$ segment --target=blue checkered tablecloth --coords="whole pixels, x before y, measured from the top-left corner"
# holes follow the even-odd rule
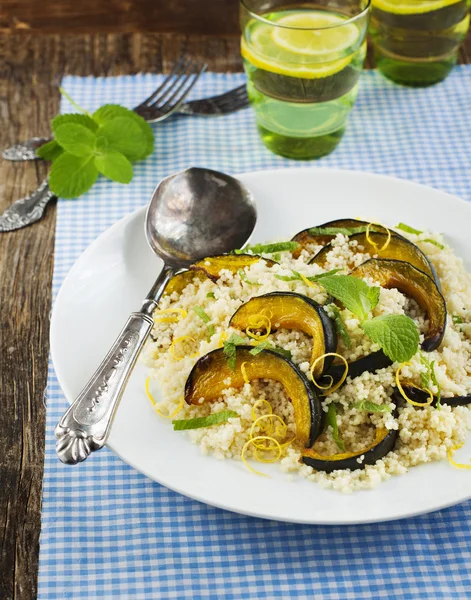
[[[55,455],[54,427],[67,405],[51,366],[47,396],[46,452],[40,548],[39,599],[71,598],[75,600],[100,598],[147,599],[185,598],[244,599],[285,598],[366,599],[471,599],[471,503],[404,521],[372,525],[332,527],[285,524],[240,516],[198,503],[169,490],[137,473],[106,449],[74,469],[60,464]],[[374,71],[363,74],[359,97],[342,144],[332,155],[315,162],[313,166],[331,166],[394,175],[437,187],[471,200],[471,66],[457,67],[444,83],[428,89],[406,89],[391,84]],[[294,167],[306,165],[271,155],[259,141],[250,109],[215,119],[179,118],[156,125],[156,150],[150,159],[135,165],[135,179],[126,187],[100,179],[90,192],[76,201],[59,201],[58,210],[53,290],[56,295],[62,281],[81,252],[107,227],[146,202],[159,179],[188,165],[205,166],[232,173],[277,167]],[[80,105],[90,110],[106,102],[117,102],[131,107],[147,96],[160,80],[159,76],[142,75],[116,78],[65,77],[62,85]],[[243,75],[205,73],[193,93],[203,97],[227,90],[243,82]],[[61,112],[72,110],[64,100]]]

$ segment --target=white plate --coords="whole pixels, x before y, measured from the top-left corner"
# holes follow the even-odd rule
[[[425,513],[458,503],[471,497],[471,473],[451,468],[447,460],[414,468],[405,476],[394,477],[372,490],[347,495],[320,487],[299,477],[289,478],[274,465],[266,466],[273,477],[263,478],[252,474],[238,461],[220,461],[203,455],[185,436],[173,431],[170,423],[156,416],[144,394],[145,367],[138,365],[131,378],[116,416],[108,446],[126,462],[152,479],[180,493],[215,506],[253,516],[286,521],[319,524],[346,524],[384,521]],[[313,168],[257,172],[239,177],[254,192],[258,210],[258,222],[252,241],[289,238],[299,230],[336,218],[362,216],[391,225],[403,221],[417,227],[445,232],[448,241],[470,266],[471,250],[471,205],[445,193],[398,179],[358,172]],[[113,226],[96,240],[81,256],[65,280],[56,301],[51,323],[51,352],[59,382],[69,402],[78,394],[99,363],[130,312],[138,308],[162,264],[147,247],[144,235],[144,209],[139,209]],[[88,460],[101,460],[97,453]]]

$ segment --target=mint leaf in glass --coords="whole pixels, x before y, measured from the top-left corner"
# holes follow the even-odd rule
[[[380,346],[384,353],[394,362],[406,362],[415,355],[418,350],[419,342],[419,335],[417,326],[413,320],[405,315],[384,315],[366,321],[362,324],[362,328],[369,337]]]

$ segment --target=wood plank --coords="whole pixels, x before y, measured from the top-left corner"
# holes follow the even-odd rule
[[[3,0],[0,9],[0,29],[9,30],[21,29],[34,32],[49,33],[157,32],[161,33],[165,32],[219,35],[238,34],[238,0],[215,0],[202,4],[201,0],[79,0],[40,0]]]

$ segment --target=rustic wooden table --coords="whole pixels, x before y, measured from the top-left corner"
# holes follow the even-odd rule
[[[48,338],[52,275],[54,256],[55,204],[50,204],[42,220],[29,228],[0,235],[0,528],[0,600],[36,598],[44,447],[45,394],[49,345]],[[183,52],[202,59],[215,71],[237,71],[241,69],[236,30],[238,17],[223,18],[225,13],[210,10],[204,19],[195,15],[199,4],[189,0],[196,20],[187,11],[183,17],[170,8],[170,18],[160,30],[175,32],[154,34],[132,33],[87,33],[87,22],[73,17],[73,8],[88,9],[93,17],[97,2],[86,1],[78,3],[67,0],[60,4],[65,20],[70,19],[69,28],[75,35],[44,33],[56,30],[49,20],[41,21],[41,15],[32,8],[38,4],[26,3],[30,12],[22,13],[22,20],[7,10],[9,6],[18,7],[22,2],[7,0],[0,11],[0,54],[1,58],[0,75],[0,148],[33,135],[48,135],[48,122],[58,112],[60,79],[65,74],[104,76],[142,72],[165,72]],[[0,211],[4,210],[12,201],[34,189],[46,175],[46,165],[39,163],[9,163],[0,159]],[[128,19],[119,24],[106,22],[100,31],[143,31],[158,27],[159,11],[146,23],[130,9]],[[461,53],[461,62],[471,63],[471,35]],[[57,18],[58,3],[45,0],[40,5],[48,5]],[[132,6],[133,2],[123,2],[121,7]],[[235,2],[224,0],[224,7]]]

